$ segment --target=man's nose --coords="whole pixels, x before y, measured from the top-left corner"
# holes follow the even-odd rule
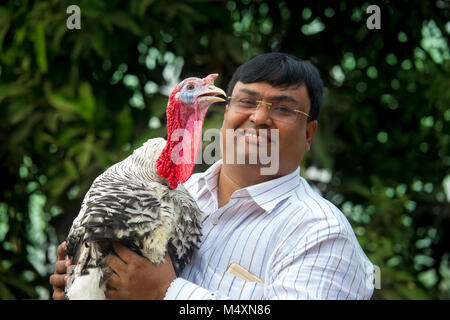
[[[267,124],[271,122],[272,121],[270,115],[270,106],[263,102],[260,102],[254,113],[251,115],[250,120],[251,120],[256,124]]]

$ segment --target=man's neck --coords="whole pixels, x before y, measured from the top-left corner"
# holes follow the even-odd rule
[[[246,165],[238,165],[222,164],[221,170],[219,175],[218,188],[218,206],[219,208],[223,206],[228,203],[233,193],[237,190],[253,185],[268,181],[278,177],[268,175],[264,176],[260,174],[260,167],[256,166]]]

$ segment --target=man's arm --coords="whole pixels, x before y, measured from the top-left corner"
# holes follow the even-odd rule
[[[271,262],[270,271],[270,277],[267,282],[268,286],[265,291],[266,299],[300,299],[325,300],[370,299],[373,292],[372,279],[373,266],[363,255],[356,240],[347,232],[335,229],[331,232],[320,224],[316,224],[297,242],[293,236],[292,243],[296,244],[292,246],[286,245],[278,256]]]
[[[166,294],[165,299],[185,300],[232,299],[226,295],[235,287],[238,293],[233,295],[233,299],[278,299],[276,300],[298,299],[302,300],[370,299],[373,291],[372,282],[372,265],[366,260],[359,256],[359,251],[344,234],[324,235],[327,237],[315,237],[319,234],[315,230],[304,242],[293,240],[298,245],[293,248],[287,245],[274,256],[268,267],[264,284],[249,282],[234,278],[230,275],[226,275],[227,284],[222,286],[220,292],[209,290],[182,278],[178,278],[172,282]]]

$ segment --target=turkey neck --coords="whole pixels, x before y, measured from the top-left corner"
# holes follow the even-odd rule
[[[157,171],[160,176],[168,179],[169,185],[172,189],[176,188],[179,182],[183,183],[188,180],[192,174],[195,164],[196,157],[199,149],[200,140],[202,133],[202,127],[207,108],[197,109],[197,107],[192,108],[181,102],[171,95],[167,111],[167,121],[168,137],[166,146],[162,152],[157,162]]]

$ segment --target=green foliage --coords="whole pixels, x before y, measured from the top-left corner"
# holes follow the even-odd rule
[[[441,2],[403,1],[379,2],[382,18],[380,31],[366,28],[366,4],[342,0],[329,2],[302,2],[302,8],[295,2],[255,1],[126,1],[86,0],[77,2],[81,10],[81,30],[69,30],[66,25],[68,1],[11,1],[0,5],[0,151],[2,186],[0,198],[0,299],[49,297],[48,275],[52,272],[57,246],[64,238],[73,219],[78,212],[82,198],[95,177],[110,165],[122,159],[147,138],[166,135],[164,125],[167,94],[178,80],[187,76],[219,72],[218,84],[224,88],[236,67],[255,54],[270,51],[284,51],[312,60],[321,71],[326,88],[319,129],[310,152],[302,165],[306,168],[317,167],[331,174],[329,181],[316,183],[318,189],[344,212],[352,224],[362,246],[372,262],[381,268],[381,290],[375,290],[374,299],[425,299],[450,298],[449,238],[444,231],[449,228],[450,170],[449,141],[450,111],[449,11],[438,7]],[[222,107],[214,105],[208,112],[206,128],[221,126]]]

